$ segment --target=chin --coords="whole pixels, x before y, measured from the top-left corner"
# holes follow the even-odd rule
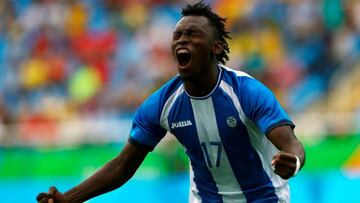
[[[194,78],[193,74],[187,73],[180,73],[179,71],[180,78],[184,81],[190,81],[194,79]]]

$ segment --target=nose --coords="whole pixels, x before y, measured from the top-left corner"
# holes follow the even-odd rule
[[[186,32],[182,32],[179,37],[176,41],[176,44],[181,44],[179,45],[185,44],[189,42],[189,37],[187,33]]]

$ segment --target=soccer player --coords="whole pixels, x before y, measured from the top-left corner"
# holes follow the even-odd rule
[[[118,188],[130,179],[147,155],[165,135],[167,131],[171,132],[185,148],[191,164],[190,174],[191,180],[189,202],[290,202],[289,189],[287,179],[294,176],[304,164],[305,156],[304,148],[295,136],[293,131],[294,125],[269,89],[255,79],[243,72],[233,70],[223,65],[228,59],[229,48],[226,39],[229,33],[225,31],[225,19],[212,12],[209,6],[200,2],[193,5],[189,5],[182,10],[182,17],[177,24],[173,36],[171,47],[173,55],[176,61],[179,74],[169,81],[146,100],[136,112],[128,141],[120,154],[83,182],[66,192],[61,194],[55,187],[50,187],[48,193],[40,193],[36,199],[40,202],[82,202],[94,197]]]

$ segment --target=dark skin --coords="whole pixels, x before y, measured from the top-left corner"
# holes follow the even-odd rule
[[[188,16],[182,18],[177,24],[173,36],[173,40],[171,46],[172,53],[176,61],[178,61],[177,52],[180,49],[187,49],[191,54],[191,58],[190,62],[186,67],[177,65],[178,71],[182,79],[183,79],[185,88],[188,93],[193,96],[205,96],[216,86],[218,69],[217,66],[216,55],[222,52],[223,48],[223,43],[219,40],[216,39],[216,31],[209,23],[208,19],[202,16]]]
[[[288,179],[293,176],[294,172],[296,168],[296,156],[298,156],[300,161],[300,167],[301,169],[305,162],[305,151],[303,146],[299,140],[296,137],[291,127],[287,125],[283,125],[285,126],[281,126],[274,128],[267,136],[267,138],[281,151],[273,157],[272,164],[274,167],[274,172],[280,176],[284,179]]]
[[[211,26],[208,19],[202,16],[186,16],[181,19],[176,26],[171,47],[174,58],[177,62],[178,72],[183,80],[185,89],[187,93],[193,96],[204,96],[210,93],[216,84],[218,71],[217,64],[216,55],[222,52],[223,48],[223,43],[217,37],[215,28]],[[130,179],[139,167],[147,155],[149,151],[139,146],[128,142],[125,146],[120,154],[106,164],[93,175],[75,187],[64,193],[60,193],[55,187],[50,187],[48,193],[40,193],[37,197],[38,202],[45,203],[65,203],[82,202],[120,187]],[[296,156],[298,156],[303,167],[305,159],[305,154],[303,146],[297,139],[291,127],[286,125],[277,127],[270,131],[267,138],[281,151],[275,155],[272,161],[274,168],[274,172],[283,178],[287,179],[293,176],[296,166]],[[180,65],[177,54],[180,49],[191,54],[191,61],[185,65]]]

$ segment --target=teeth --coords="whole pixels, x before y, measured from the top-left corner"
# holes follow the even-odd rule
[[[189,51],[185,49],[180,49],[180,51],[179,49],[177,53],[180,54],[185,53],[189,53]]]

